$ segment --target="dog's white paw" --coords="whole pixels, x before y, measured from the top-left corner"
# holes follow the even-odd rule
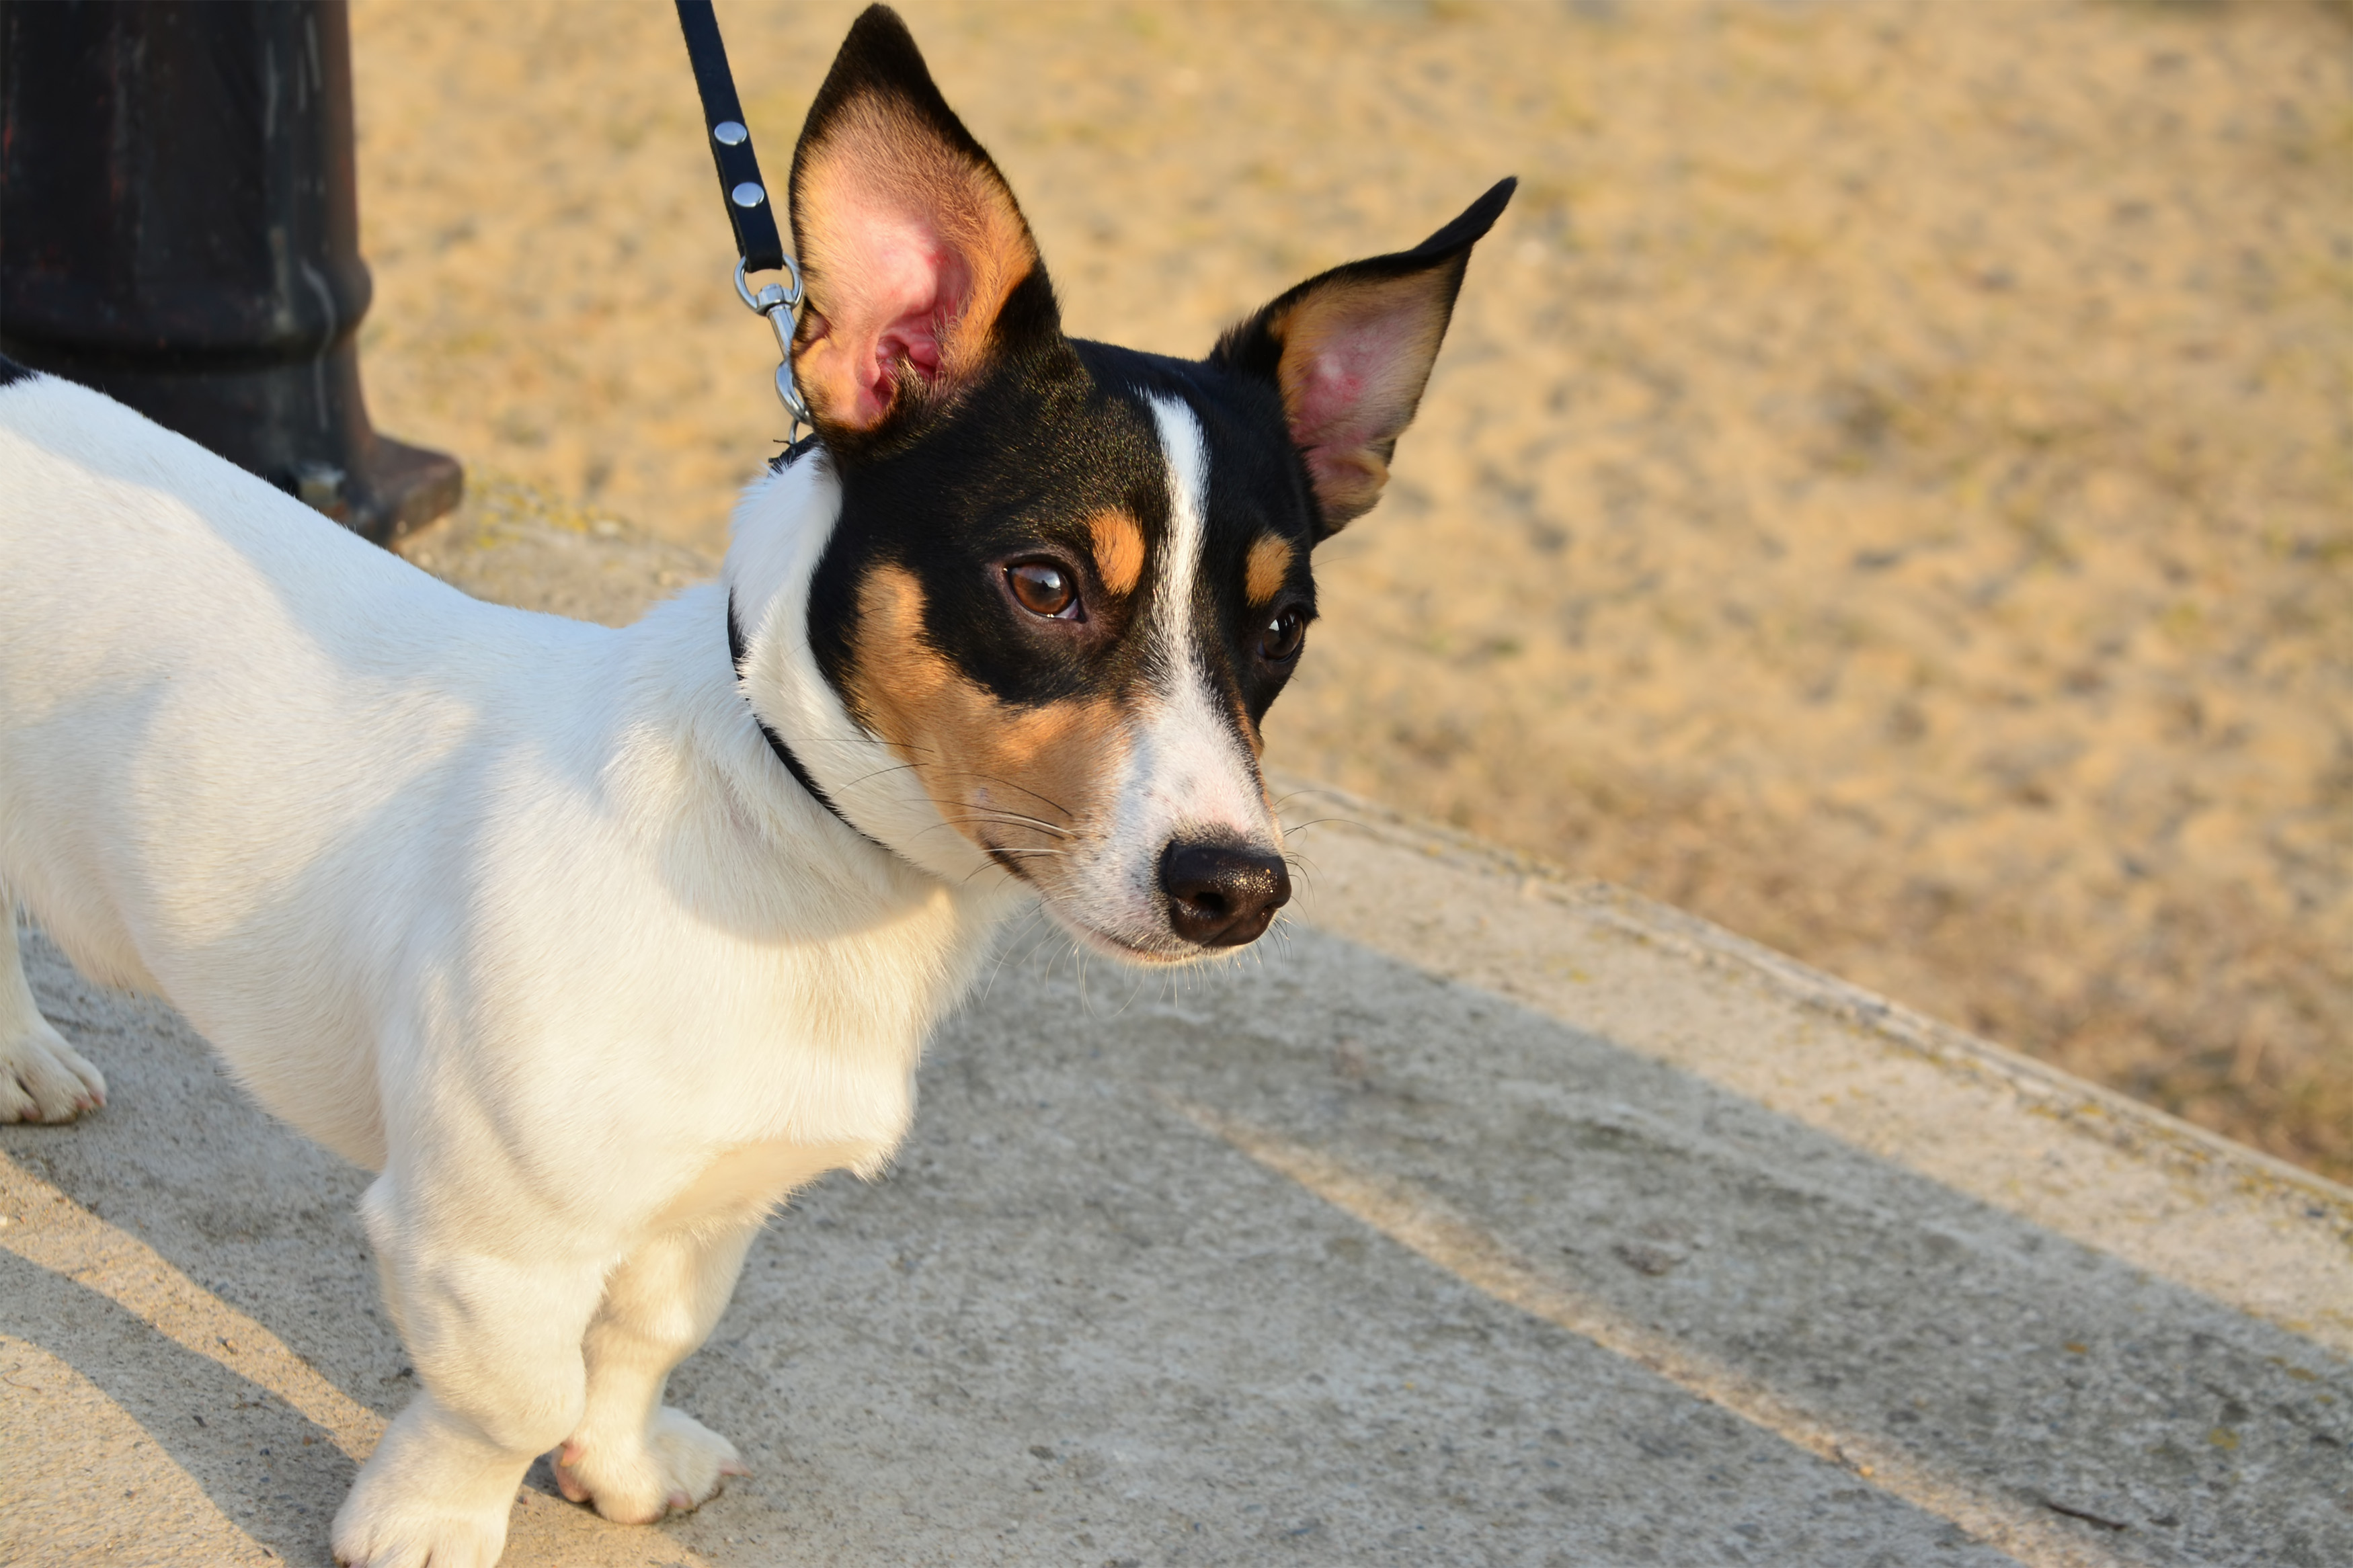
[[[508,1526],[509,1507],[467,1514],[436,1507],[427,1500],[374,1508],[363,1506],[356,1491],[336,1516],[332,1539],[335,1561],[351,1568],[493,1568],[502,1551]]]
[[[330,1535],[335,1560],[350,1568],[492,1568],[501,1555],[526,1459],[512,1458],[488,1445],[462,1421],[447,1415],[428,1391],[411,1402],[388,1428],[334,1517]]]
[[[396,1496],[388,1486],[371,1486],[365,1470],[332,1521],[332,1542],[335,1562],[349,1568],[493,1568],[503,1549],[512,1501],[512,1493],[502,1493],[497,1502],[468,1512],[432,1497]]]
[[[659,1521],[669,1509],[687,1510],[700,1505],[717,1492],[725,1476],[750,1474],[732,1443],[674,1407],[659,1406],[643,1432],[615,1439],[587,1435],[566,1443],[560,1451],[554,1470],[565,1496],[574,1502],[592,1502],[604,1518],[629,1524]]]
[[[106,1087],[100,1071],[79,1055],[47,1022],[36,1016],[11,1038],[0,1039],[0,1122],[64,1122],[106,1103]]]

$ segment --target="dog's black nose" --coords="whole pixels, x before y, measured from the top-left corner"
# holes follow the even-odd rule
[[[1164,853],[1160,868],[1160,883],[1168,899],[1171,922],[1177,936],[1208,946],[1239,946],[1253,941],[1265,931],[1275,912],[1289,900],[1291,888],[1284,862],[1277,856],[1217,844],[1172,842]]]

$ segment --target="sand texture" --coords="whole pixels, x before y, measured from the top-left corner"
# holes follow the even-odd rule
[[[967,5],[905,5],[948,97],[1008,171],[1079,334],[1198,354],[1222,324],[1312,270],[1418,240],[1504,172],[1523,194],[1475,260],[1449,343],[1384,505],[1318,554],[1324,621],[1269,730],[1277,763],[1630,884],[1913,1004],[2342,1178],[2353,1172],[2353,12],[2321,0],[2119,3]],[[652,4],[356,4],[363,232],[378,288],[363,352],[379,425],[459,453],[493,500],[522,487],[693,561],[721,547],[731,494],[785,432],[767,383],[774,345],[727,286],[733,256],[670,8]],[[803,109],[854,5],[722,0],[755,142],[781,181]]]

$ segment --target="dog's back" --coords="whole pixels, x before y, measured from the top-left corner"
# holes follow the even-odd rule
[[[587,667],[608,656],[613,633],[477,604],[333,525],[269,486],[102,395],[52,377],[19,374],[0,390],[0,872],[4,885],[93,978],[163,993],[224,1045],[305,1042],[237,1061],[277,1110],[349,1105],[373,1053],[350,992],[372,983],[406,933],[375,922],[403,902],[396,882],[447,871],[407,853],[416,845],[464,839],[446,765],[475,731],[531,721],[515,672]],[[302,888],[363,880],[375,897],[305,896]],[[438,835],[413,831],[438,813]]]

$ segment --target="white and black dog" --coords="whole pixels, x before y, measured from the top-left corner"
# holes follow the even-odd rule
[[[525,1468],[553,1448],[565,1491],[624,1521],[700,1503],[740,1461],[730,1443],[660,1401],[667,1375],[712,1329],[764,1216],[824,1171],[880,1172],[906,1131],[922,1043],[966,988],[1001,921],[1033,899],[1085,944],[1140,963],[1178,963],[1252,942],[1288,896],[1281,833],[1258,766],[1260,721],[1294,668],[1314,607],[1311,549],[1373,504],[1432,366],[1472,249],[1509,200],[1507,180],[1416,249],[1337,268],[1281,295],[1192,363],[1068,338],[1029,230],[999,171],[944,102],[899,18],[877,6],[857,21],[809,114],[791,170],[791,213],[810,294],[793,358],[818,436],[746,491],[722,576],[618,632],[475,603],[100,395],[0,362],[0,908],[26,907],[90,977],[168,997],[274,1113],[378,1176],[363,1205],[387,1302],[425,1389],[393,1423],[332,1525],[335,1554],[376,1568],[493,1563]],[[104,1102],[104,1079],[39,1016],[11,943],[0,960],[0,1121],[64,1121]]]

